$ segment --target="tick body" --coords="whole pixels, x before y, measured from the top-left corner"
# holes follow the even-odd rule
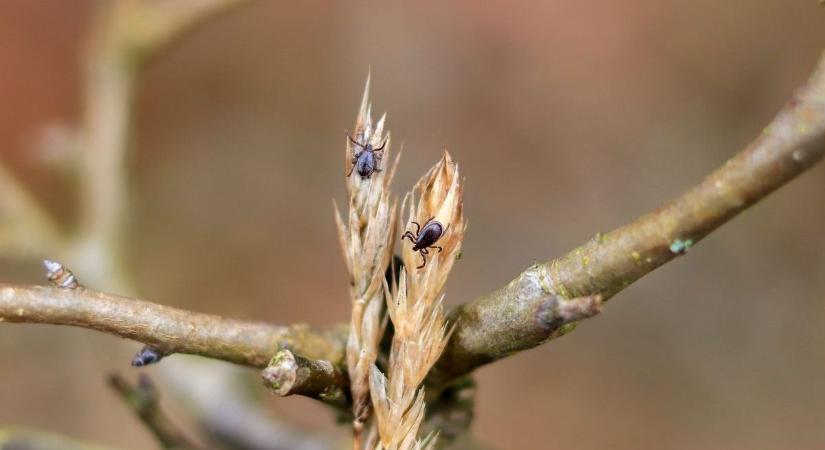
[[[426,265],[427,261],[426,257],[429,253],[428,249],[438,249],[439,252],[443,251],[442,247],[433,245],[440,239],[444,232],[444,228],[441,223],[430,218],[422,227],[418,222],[412,221],[416,228],[416,232],[407,231],[402,235],[401,239],[408,238],[413,244],[412,250],[420,253],[423,261],[421,265],[416,268],[421,269]]]
[[[370,178],[374,172],[380,172],[378,165],[383,157],[383,152],[387,141],[385,139],[380,147],[374,148],[370,143],[362,144],[348,135],[349,140],[357,147],[362,149],[355,152],[352,158],[350,172],[345,176],[349,177],[355,170],[362,179]]]

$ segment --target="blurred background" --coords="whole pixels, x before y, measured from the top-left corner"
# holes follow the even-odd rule
[[[812,0],[552,2],[255,2],[208,23],[152,62],[138,88],[134,151],[130,163],[131,196],[127,262],[142,296],[160,303],[239,318],[327,325],[349,318],[347,283],[333,223],[332,199],[344,200],[344,129],[352,127],[368,67],[372,67],[374,110],[386,111],[395,149],[405,147],[394,189],[401,195],[448,147],[466,177],[465,201],[469,227],[462,258],[446,288],[449,304],[465,302],[502,285],[533,262],[547,260],[659,206],[698,181],[755,137],[811,71],[825,44],[825,11]],[[562,339],[479,370],[475,434],[497,449],[685,449],[824,448],[825,436],[825,170],[820,165],[693,247],[689,254],[647,276],[612,300],[601,314]],[[49,143],[70,136],[81,119],[81,56],[98,1],[60,2],[9,0],[0,3],[0,158],[68,228],[77,203],[68,175],[47,162]],[[103,382],[104,375],[116,369],[135,376],[128,363],[140,344],[61,326],[0,325],[0,423],[31,426],[128,449],[153,448],[153,439]],[[342,433],[328,411],[309,400],[266,396],[267,408],[311,432]],[[39,261],[2,258],[0,282],[43,283]]]

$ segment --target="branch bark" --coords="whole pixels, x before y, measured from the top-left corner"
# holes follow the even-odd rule
[[[49,287],[0,284],[0,321],[19,323],[42,323],[83,327],[138,341],[152,346],[165,354],[180,353],[199,355],[263,369],[278,349],[286,348],[314,359],[322,359],[339,362],[343,360],[347,328],[341,325],[330,330],[320,331],[303,324],[281,326],[223,318],[218,316],[192,312],[139,300],[107,294],[83,288],[65,289]]]
[[[480,366],[522,350],[532,348],[573,329],[575,321],[545,319],[559,317],[561,307],[571,301],[581,302],[583,298],[607,300],[649,272],[681,255],[711,232],[821,160],[825,151],[825,54],[814,74],[756,140],[697,185],[663,207],[611,232],[596,237],[560,258],[529,268],[504,288],[457,308],[451,315],[456,329],[431,378],[442,381],[467,373]]]

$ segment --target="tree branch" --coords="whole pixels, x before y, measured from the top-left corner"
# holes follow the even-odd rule
[[[449,379],[469,372],[479,366],[538,345],[571,330],[576,324],[562,318],[559,308],[573,301],[580,304],[583,318],[589,316],[590,305],[595,309],[599,297],[605,301],[656,268],[681,255],[711,232],[821,160],[825,151],[825,54],[814,74],[756,140],[699,184],[665,206],[607,234],[599,235],[561,258],[531,267],[505,287],[454,310],[452,316],[456,329],[433,375],[432,380]]]
[[[192,312],[139,300],[107,294],[83,288],[65,289],[49,287],[0,284],[0,321],[20,323],[42,323],[83,327],[138,341],[160,350],[163,354],[182,353],[199,355],[254,367],[264,367],[279,349],[286,348],[315,359],[342,361],[347,330],[343,325],[327,331],[315,330],[304,324],[280,326],[229,319],[213,315]]]
[[[276,354],[262,373],[264,384],[280,396],[300,395],[318,399],[337,407],[348,407],[349,378],[346,374],[330,362],[325,360],[313,360],[298,356],[288,349],[283,349]]]
[[[154,435],[164,449],[173,450],[183,450],[196,449],[200,447],[192,442],[171,420],[161,409],[159,400],[160,396],[156,386],[145,373],[140,373],[137,385],[133,386],[118,374],[111,374],[108,379],[110,386],[117,392],[127,405],[131,408],[144,424]]]

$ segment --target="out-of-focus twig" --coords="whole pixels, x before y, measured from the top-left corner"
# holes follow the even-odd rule
[[[160,396],[157,388],[152,381],[145,373],[140,373],[137,385],[133,385],[124,378],[118,374],[113,374],[108,377],[109,385],[113,388],[153,434],[164,449],[171,450],[187,450],[201,448],[196,444],[179,429],[164,412],[160,406]]]
[[[253,395],[248,383],[248,373],[233,365],[192,357],[172,358],[160,366],[164,382],[172,387],[170,394],[184,406],[197,421],[202,431],[214,442],[220,443],[224,447],[239,450],[329,450],[336,448],[324,433],[304,432],[275,419]]]
[[[300,395],[321,400],[331,405],[341,408],[349,407],[349,403],[346,396],[349,386],[349,380],[345,372],[326,360],[313,360],[298,356],[289,350],[285,349],[278,352],[262,372],[262,378],[265,385],[281,396]]]
[[[23,256],[39,255],[48,252],[58,252],[63,246],[63,239],[54,220],[33,196],[7,169],[4,164],[0,163],[0,247],[6,255]]]
[[[328,331],[315,330],[306,325],[277,326],[263,323],[240,321],[212,315],[192,312],[139,300],[107,294],[83,288],[67,289],[49,287],[0,284],[0,321],[23,323],[43,323],[75,326],[97,330],[151,345],[165,354],[182,353],[199,355],[254,367],[265,367],[273,354],[283,347],[310,358],[337,361],[343,360],[346,328],[342,326]]]
[[[685,253],[711,232],[821,160],[825,151],[825,55],[814,74],[755,141],[696,186],[661,208],[609,233],[601,234],[558,259],[531,267],[505,287],[454,310],[451,317],[456,323],[455,332],[437,366],[436,379],[449,379],[469,372],[479,366],[535,346],[568,332],[575,324],[563,318],[564,311],[586,318],[592,314],[600,300],[607,300],[652,270]]]
[[[11,426],[0,427],[0,449],[5,450],[106,450],[106,447],[101,446],[78,441],[58,434],[23,427]]]
[[[110,287],[127,287],[130,292],[134,292],[125,270],[120,266],[125,224],[128,207],[126,159],[132,140],[130,133],[133,117],[136,85],[143,65],[195,27],[248,0],[124,0],[103,3],[88,43],[84,89],[84,140],[86,147],[80,177],[81,212],[79,233],[73,243],[69,260],[95,276],[89,282],[97,286]]]

